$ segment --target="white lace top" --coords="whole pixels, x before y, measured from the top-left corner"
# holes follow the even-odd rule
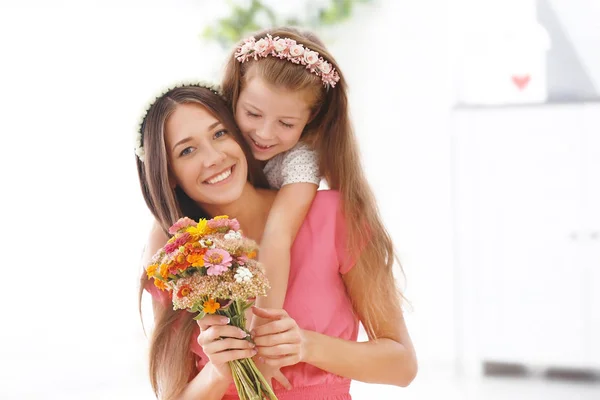
[[[271,188],[279,189],[285,185],[295,183],[311,183],[319,185],[321,179],[318,166],[318,160],[316,152],[307,145],[300,142],[295,146],[286,152],[279,154],[268,161],[264,168],[264,172]]]

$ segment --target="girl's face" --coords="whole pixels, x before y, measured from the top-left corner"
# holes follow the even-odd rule
[[[242,149],[227,130],[224,125],[201,105],[192,103],[178,105],[172,115],[167,119],[165,129],[165,142],[171,177],[176,185],[180,187],[188,196],[199,204],[216,205],[228,204],[238,199],[241,195],[243,188],[247,181],[247,161]]]
[[[308,122],[310,115],[310,93],[306,91],[295,92],[270,85],[258,76],[247,76],[236,105],[235,114],[236,121],[245,139],[249,144],[256,159],[263,161],[268,160],[278,154],[289,150],[297,144],[304,128]]]

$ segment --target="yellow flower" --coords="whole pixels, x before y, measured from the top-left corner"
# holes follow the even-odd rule
[[[217,216],[212,219],[216,220],[224,219],[228,219],[230,218],[226,215],[220,215],[222,216]]]
[[[198,253],[194,253],[187,256],[186,261],[192,265],[190,266],[197,267],[202,267],[204,266],[204,262],[203,255]]]
[[[158,265],[156,264],[151,264],[153,265],[149,265],[146,270],[148,279],[149,279],[155,276],[154,275],[158,267]]]
[[[161,290],[163,290],[164,291],[167,287],[165,282],[157,279],[154,279],[154,285]]]
[[[212,298],[207,301],[204,302],[203,307],[203,311],[208,314],[213,314],[220,308],[220,304],[213,299]]]
[[[186,232],[190,233],[193,239],[197,241],[200,237],[208,233],[209,233],[209,229],[207,225],[207,220],[205,219],[200,219],[197,225],[186,228]]]

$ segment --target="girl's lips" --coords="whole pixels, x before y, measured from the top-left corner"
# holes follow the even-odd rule
[[[263,146],[256,142],[254,139],[250,138],[250,139],[252,143],[253,147],[259,151],[267,151],[274,147],[276,145],[267,146]]]

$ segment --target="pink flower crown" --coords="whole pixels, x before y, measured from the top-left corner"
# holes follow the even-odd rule
[[[237,61],[243,63],[251,59],[258,60],[259,57],[265,58],[270,55],[297,64],[304,65],[312,73],[320,77],[325,87],[329,86],[334,87],[340,78],[339,74],[331,64],[320,57],[318,52],[313,51],[298,43],[294,40],[287,38],[273,37],[267,33],[266,37],[262,38],[257,41],[254,37],[250,37],[245,40],[243,44],[238,47],[234,55]]]

